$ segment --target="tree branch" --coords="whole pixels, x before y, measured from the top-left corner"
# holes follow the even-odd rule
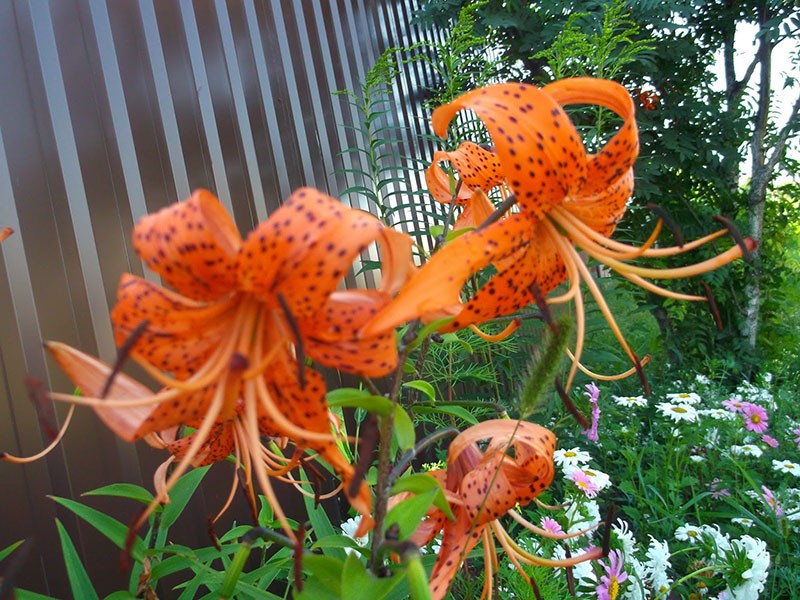
[[[800,111],[800,93],[795,101],[790,115],[785,124],[781,129],[778,135],[771,154],[765,163],[765,168],[769,174],[777,163],[782,153],[791,131]]]

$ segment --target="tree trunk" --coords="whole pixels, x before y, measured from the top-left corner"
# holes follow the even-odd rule
[[[760,74],[758,92],[758,106],[751,141],[752,173],[750,190],[748,200],[748,215],[750,234],[760,245],[763,237],[763,232],[767,185],[771,174],[771,169],[767,169],[765,154],[765,138],[768,126],[771,85],[771,61],[772,45],[768,35],[760,35],[757,57]],[[759,311],[761,303],[761,269],[759,263],[760,253],[757,247],[753,256],[754,260],[752,272],[745,287],[746,307],[742,332],[746,339],[749,349],[754,353],[756,349],[759,324]],[[759,28],[762,32],[769,18],[768,2],[760,2],[758,13]]]
[[[760,71],[760,78],[758,90],[758,105],[751,142],[752,167],[750,188],[748,200],[749,235],[760,244],[763,238],[764,226],[764,219],[768,188],[772,175],[782,155],[800,108],[800,96],[796,99],[787,121],[779,131],[768,157],[766,137],[768,126],[771,89],[771,59],[773,44],[769,35],[760,35],[756,58]],[[761,281],[760,252],[758,247],[754,253],[754,267],[745,288],[746,303],[745,310],[745,320],[741,329],[751,351],[756,352],[759,327],[759,311],[761,303]],[[758,21],[761,31],[772,17],[769,8],[769,3],[765,1],[759,7]]]

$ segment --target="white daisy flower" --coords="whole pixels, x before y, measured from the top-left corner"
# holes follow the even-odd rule
[[[695,381],[700,384],[705,385],[709,385],[710,383],[710,379],[706,376],[701,374],[697,374],[695,378]]]
[[[621,518],[618,518],[616,522],[612,525],[612,530],[616,536],[617,541],[620,545],[626,561],[630,558],[632,558],[636,549],[636,541],[629,527],[629,524]]]
[[[647,399],[643,396],[619,396],[613,395],[612,397],[617,404],[621,406],[630,407],[642,407],[647,406]]]
[[[649,582],[651,587],[657,594],[668,589],[672,581],[667,575],[667,569],[671,567],[669,547],[667,541],[661,542],[650,536],[650,545],[646,553],[647,559],[644,564],[644,571],[645,579]]]
[[[735,523],[744,526],[745,528],[749,528],[754,524],[754,520],[744,517],[740,517],[742,518],[732,518],[730,522]]]
[[[705,457],[701,455],[695,455],[697,454],[689,456],[690,461],[694,462],[695,463],[700,463],[705,461]]]
[[[570,525],[566,532],[570,534],[592,527],[601,521],[599,506],[595,500],[589,500],[585,502],[574,502],[566,509],[565,516]],[[592,536],[594,532],[591,532],[585,535]]]
[[[759,457],[763,455],[763,450],[757,446],[750,444],[746,444],[742,445],[734,445],[730,446],[730,453],[738,455],[747,455],[755,457]]]
[[[701,540],[703,532],[701,528],[689,524],[685,524],[677,528],[675,532],[675,538],[680,541],[688,541],[693,544]]]
[[[773,469],[780,472],[785,473],[790,473],[796,476],[800,477],[800,463],[790,461],[786,460],[780,461],[772,459]]]
[[[354,540],[358,546],[365,547],[368,542],[368,536],[355,537],[355,534],[361,522],[361,515],[353,518],[350,518],[342,523],[341,526],[342,533],[346,536]],[[345,547],[344,549],[347,554],[354,553],[357,551],[353,548]]]
[[[697,393],[693,392],[683,392],[679,393],[672,393],[666,394],[667,399],[674,402],[678,404],[682,404],[695,405],[700,403],[702,399]]]
[[[681,421],[694,422],[697,420],[698,414],[696,409],[692,406],[688,404],[675,404],[668,402],[658,403],[657,408],[663,415],[668,417],[677,423]]]
[[[730,599],[735,600],[748,600],[757,598],[764,589],[768,574],[770,562],[770,557],[765,541],[744,534],[739,540],[734,540],[734,544],[746,551],[747,557],[752,563],[750,568],[741,573],[742,583],[731,590]]]
[[[698,414],[710,417],[714,419],[721,420],[732,420],[736,418],[736,414],[730,411],[718,408],[713,408],[707,409],[698,410]]]
[[[588,463],[591,459],[590,454],[576,447],[571,449],[559,449],[555,450],[553,457],[556,464],[565,468],[569,466],[579,466]]]

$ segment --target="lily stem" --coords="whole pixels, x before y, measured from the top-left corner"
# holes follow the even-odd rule
[[[398,402],[400,389],[404,373],[403,368],[409,353],[411,343],[415,340],[417,327],[420,321],[413,321],[400,342],[398,365],[389,397],[393,409],[385,416],[381,420],[376,491],[374,514],[374,524],[370,568],[375,572],[381,567],[381,554],[379,550],[383,545],[385,538],[384,528],[386,515],[388,511],[388,500],[391,487],[390,483],[391,443],[394,424],[394,409]]]

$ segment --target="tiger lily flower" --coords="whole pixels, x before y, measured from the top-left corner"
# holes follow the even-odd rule
[[[425,178],[428,189],[433,198],[441,203],[450,204],[454,199],[450,187],[450,176],[438,166],[443,162],[450,162],[454,170],[460,175],[461,184],[455,199],[456,204],[464,207],[452,229],[457,230],[468,227],[477,227],[493,213],[494,207],[487,195],[490,191],[501,183],[504,178],[501,166],[493,152],[472,142],[462,143],[455,151],[449,152],[439,151],[435,153],[431,165],[425,170]]]
[[[555,539],[566,539],[583,535],[586,531],[569,534],[549,532],[528,522],[514,509],[532,501],[551,484],[554,474],[553,454],[557,440],[551,431],[529,422],[498,419],[483,422],[464,431],[455,438],[448,449],[447,469],[429,472],[443,484],[455,518],[450,522],[441,511],[434,507],[429,510],[428,517],[412,535],[411,541],[420,546],[427,544],[442,532],[442,543],[430,577],[430,591],[434,600],[444,598],[451,581],[466,557],[479,542],[483,541],[485,580],[481,598],[492,598],[492,574],[496,572],[498,561],[493,535],[522,576],[531,582],[520,565],[525,564],[552,567],[569,567],[584,561],[602,557],[602,550],[598,549],[564,560],[545,559],[525,551],[516,544],[500,522],[500,518],[507,514],[532,532]],[[476,443],[488,439],[485,451],[480,450]]]
[[[426,321],[448,317],[453,318],[443,331],[451,331],[511,314],[535,301],[537,292],[544,296],[569,279],[569,289],[546,301],[551,304],[575,302],[577,337],[567,389],[579,365],[585,332],[583,299],[578,286],[584,281],[628,357],[637,366],[641,364],[625,340],[579,250],[650,292],[681,300],[703,301],[707,297],[675,293],[650,281],[695,276],[725,265],[756,246],[749,237],[712,259],[685,267],[665,269],[644,268],[631,261],[639,258],[672,256],[692,250],[726,233],[725,229],[678,247],[653,248],[661,223],[641,248],[621,243],[609,238],[623,214],[633,190],[633,165],[639,150],[633,100],[623,87],[611,81],[580,78],[557,81],[542,88],[523,84],[498,84],[471,91],[434,111],[432,121],[435,134],[445,138],[450,121],[462,109],[470,109],[482,120],[494,142],[494,151],[503,171],[504,184],[517,200],[518,211],[487,226],[458,237],[432,256],[391,304],[367,324],[361,334],[368,335],[421,314]],[[561,106],[575,104],[595,104],[613,111],[623,120],[618,132],[595,154],[587,154],[579,133]],[[490,263],[500,265],[497,274],[463,304],[460,297],[465,280]]]
[[[284,475],[296,463],[264,448],[260,436],[289,439],[299,451],[312,449],[336,471],[347,488],[355,472],[338,447],[325,400],[325,385],[320,374],[304,365],[306,355],[324,365],[365,376],[384,376],[397,365],[395,333],[388,329],[375,335],[358,336],[360,326],[390,300],[411,272],[410,239],[383,226],[379,220],[310,188],[300,189],[243,240],[227,212],[212,194],[200,189],[190,199],[143,218],[133,230],[133,245],[138,254],[175,292],[128,273],[122,276],[112,317],[117,345],[130,345],[129,355],[164,387],[157,394],[138,388],[113,398],[115,423],[105,421],[117,434],[129,441],[156,435],[173,454],[178,464],[162,484],[151,508],[137,523],[139,527],[187,468],[220,460],[233,452],[245,471],[250,494],[253,498],[250,476],[253,472],[288,535],[292,532],[271,489],[268,475]],[[374,240],[380,244],[383,257],[382,283],[378,290],[336,290],[354,259]],[[87,360],[57,346],[55,355],[65,370],[80,387]],[[371,526],[371,496],[363,482],[348,500],[361,513],[364,532]],[[53,399],[93,406],[100,414],[112,404],[100,395],[79,397],[52,392]],[[196,428],[190,436],[178,440],[165,433],[183,424]],[[94,364],[88,371],[101,372],[102,368]]]
[[[0,243],[1,243],[6,239],[13,233],[13,229],[9,227],[4,227],[0,232]]]

